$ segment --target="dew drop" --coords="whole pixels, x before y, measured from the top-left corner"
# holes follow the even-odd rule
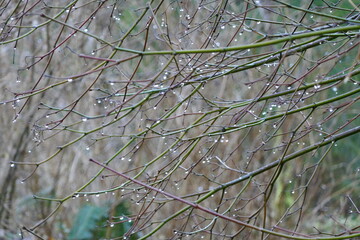
[[[15,167],[15,164],[13,163],[11,163],[10,167]]]
[[[69,82],[72,82],[73,80],[74,79],[70,78],[66,80]]]

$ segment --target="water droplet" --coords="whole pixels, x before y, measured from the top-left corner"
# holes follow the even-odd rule
[[[66,80],[69,82],[72,82],[73,80],[74,79],[70,78]]]
[[[82,121],[85,122],[89,119],[86,118],[82,118]]]
[[[10,167],[15,167],[15,164],[13,163],[11,163]]]
[[[113,222],[112,224],[111,222],[110,227],[114,227],[115,226]]]

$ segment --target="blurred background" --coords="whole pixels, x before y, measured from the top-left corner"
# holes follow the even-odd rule
[[[352,0],[274,1],[268,0],[248,1],[224,0],[160,1],[44,1],[27,0],[23,1],[1,1],[0,9],[0,239],[277,239],[281,233],[283,237],[357,237],[360,233],[359,87],[359,32],[360,26],[359,1]],[[97,161],[122,174],[139,181],[142,185],[103,168],[89,159]],[[189,202],[198,204],[209,211],[189,205]]]

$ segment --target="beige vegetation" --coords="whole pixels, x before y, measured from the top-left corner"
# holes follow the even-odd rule
[[[319,237],[330,239],[356,238],[360,236],[360,217],[359,102],[359,41],[360,19],[358,2],[349,0],[303,1],[199,1],[36,1],[0,1],[0,239],[273,239],[284,238],[309,239]]]

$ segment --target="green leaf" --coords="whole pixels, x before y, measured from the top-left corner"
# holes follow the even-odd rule
[[[98,228],[98,222],[104,218],[106,218],[108,213],[108,208],[106,207],[101,207],[89,205],[86,205],[82,207],[77,215],[72,228],[69,234],[68,240],[69,239],[75,239],[80,240],[93,239],[93,235],[94,229]]]

